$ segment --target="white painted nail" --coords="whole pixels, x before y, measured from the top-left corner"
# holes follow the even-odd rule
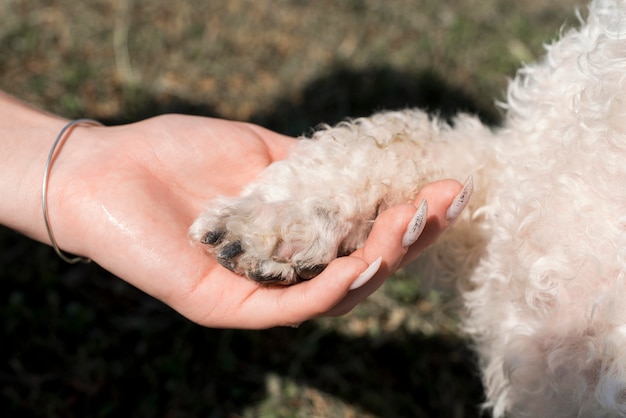
[[[402,245],[405,249],[409,247],[414,243],[415,243],[423,231],[426,223],[426,219],[428,211],[428,206],[427,202],[424,198],[420,204],[416,212],[409,223],[406,231],[403,236],[402,241]]]
[[[450,226],[453,224],[468,204],[470,200],[471,196],[473,192],[473,177],[470,175],[465,182],[461,191],[457,195],[448,209],[446,213],[446,220]]]
[[[349,290],[354,290],[359,288],[366,284],[378,271],[381,265],[382,261],[382,255],[369,265],[368,268],[361,273],[354,282],[350,285]]]

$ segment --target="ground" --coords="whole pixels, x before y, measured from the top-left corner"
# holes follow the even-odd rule
[[[575,7],[585,14],[585,2],[573,0],[508,2],[493,0],[349,0],[338,2],[327,0],[131,1],[3,0],[0,4],[0,88],[48,110],[69,117],[91,117],[113,125],[167,112],[180,112],[251,121],[294,136],[305,133],[318,124],[405,106],[419,106],[447,116],[461,109],[479,114],[486,122],[496,125],[502,116],[493,103],[504,98],[506,83],[518,66],[542,56],[542,44],[554,38],[560,29],[576,25]],[[94,266],[67,266],[48,248],[0,228],[0,408],[11,416],[64,417],[156,416],[161,417],[478,417],[482,390],[473,358],[442,293],[418,291],[419,277],[402,272],[346,317],[311,321],[296,329],[276,329],[254,332],[206,329],[188,322],[168,308]]]

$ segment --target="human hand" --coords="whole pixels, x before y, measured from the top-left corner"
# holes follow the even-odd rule
[[[133,124],[113,127],[75,127],[54,163],[49,184],[49,216],[60,248],[90,258],[114,274],[167,304],[191,320],[209,327],[256,328],[295,324],[319,316],[344,314],[373,292],[397,269],[434,241],[449,224],[444,215],[462,186],[457,181],[447,180],[426,186],[415,201],[427,200],[430,208],[427,223],[421,238],[408,249],[401,247],[402,237],[416,209],[415,205],[402,205],[391,208],[379,216],[365,246],[349,256],[336,259],[318,276],[312,280],[288,287],[265,287],[232,273],[221,266],[199,246],[191,245],[187,235],[188,228],[210,199],[219,195],[235,195],[270,163],[285,156],[295,140],[253,125],[215,119],[177,115],[166,115]],[[351,284],[380,256],[383,262],[375,275],[363,287],[350,291]]]

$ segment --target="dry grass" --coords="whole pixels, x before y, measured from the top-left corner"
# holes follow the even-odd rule
[[[126,0],[78,2],[70,0],[3,0],[0,4],[0,87],[40,106],[69,117],[87,116],[116,124],[166,112],[184,112],[257,122],[295,136],[322,122],[332,122],[386,108],[421,106],[448,116],[461,109],[478,113],[489,123],[497,123],[500,115],[492,103],[503,96],[507,80],[520,63],[542,56],[542,43],[554,38],[563,23],[575,26],[574,7],[583,3],[573,0],[508,2],[493,0],[436,0],[256,1]],[[12,416],[86,417],[131,416],[193,417],[477,417],[482,392],[472,357],[441,294],[419,294],[417,278],[400,275],[347,317],[313,321],[297,329],[278,329],[256,332],[203,329],[181,318],[167,308],[94,266],[68,267],[58,262],[49,249],[0,229],[0,317],[1,325],[0,408]]]

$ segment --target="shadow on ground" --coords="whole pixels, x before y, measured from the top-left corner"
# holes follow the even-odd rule
[[[477,103],[459,87],[449,85],[431,70],[426,69],[417,74],[413,74],[385,67],[381,67],[359,71],[348,68],[338,68],[308,85],[301,93],[277,103],[275,111],[269,114],[259,114],[252,117],[253,121],[281,132],[295,135],[308,131],[319,123],[333,124],[343,120],[347,117],[367,116],[377,111],[402,109],[408,107],[415,107],[423,109],[448,121],[461,111],[477,115],[484,122],[490,125],[498,124],[499,116],[493,103]]]
[[[311,321],[297,329],[273,329],[259,332],[205,329],[190,323],[168,308],[93,265],[68,266],[59,261],[49,248],[32,242],[4,228],[0,232],[0,286],[2,322],[0,353],[5,360],[0,368],[0,403],[10,416],[47,416],[51,417],[118,416],[231,417],[243,416],[247,408],[260,402],[275,388],[270,376],[279,376],[279,393],[291,381],[340,398],[364,412],[382,417],[477,417],[482,395],[473,357],[461,338],[447,334],[424,335],[411,333],[401,328],[391,334],[351,338]],[[316,81],[294,97],[284,98],[270,113],[254,115],[253,121],[287,134],[297,135],[322,122],[334,123],[348,116],[362,116],[378,110],[418,106],[448,118],[459,110],[478,114],[491,125],[499,119],[494,109],[475,104],[461,89],[447,85],[433,73],[405,74],[384,67],[361,72],[341,68]],[[210,105],[198,105],[136,92],[130,96],[125,115],[114,122],[125,122],[167,112],[175,112],[215,116]],[[281,408],[296,409],[298,400],[285,391]],[[277,411],[267,416],[286,416]]]

